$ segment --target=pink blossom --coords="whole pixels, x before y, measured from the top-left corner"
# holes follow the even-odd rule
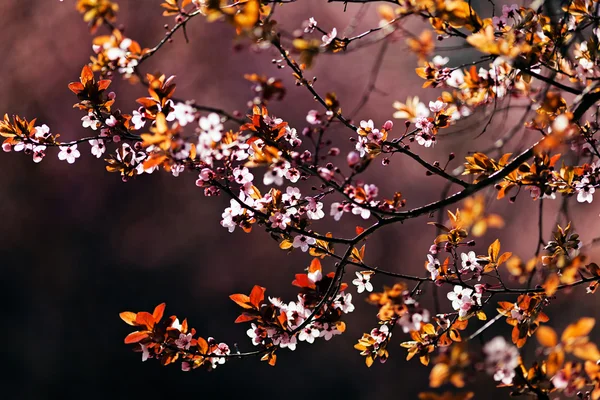
[[[298,336],[298,340],[301,341],[305,341],[308,343],[314,343],[315,338],[319,338],[320,334],[319,330],[317,329],[312,325],[308,325],[299,332]]]
[[[36,163],[40,163],[45,156],[46,145],[38,145],[33,148],[33,161]]]
[[[200,128],[204,134],[206,134],[213,142],[217,142],[221,140],[223,127],[221,123],[221,119],[219,115],[215,113],[212,113],[207,116],[200,118],[199,123]]]
[[[366,290],[368,292],[372,292],[373,288],[373,286],[370,280],[372,274],[371,273],[359,272],[358,271],[354,273],[356,274],[357,278],[352,281],[353,284],[357,286],[357,291],[358,293],[362,293]]]
[[[289,217],[285,214],[279,213],[281,212],[276,212],[276,213],[269,217],[269,221],[271,224],[271,228],[276,229],[280,229],[285,230],[287,226],[291,221]]]
[[[82,122],[82,126],[85,128],[90,128],[95,131],[96,130],[100,127],[101,123],[96,118],[93,112],[90,111],[87,115],[81,118]]]
[[[182,333],[180,333],[179,338],[175,340],[175,344],[178,348],[188,350],[190,347],[192,338],[192,334],[190,333],[186,334]]]
[[[354,208],[352,210],[352,214],[356,215],[360,215],[364,220],[369,219],[371,215],[371,211],[365,208],[354,206]]]
[[[93,139],[95,140],[90,140],[89,143],[92,146],[91,151],[92,155],[97,156],[95,157],[99,158],[103,155],[106,150],[106,148],[102,139],[96,139],[98,140]]]
[[[292,244],[294,248],[299,248],[304,252],[308,251],[309,247],[317,242],[314,238],[305,236],[303,235],[299,235],[295,237]]]
[[[247,184],[251,184],[253,180],[254,176],[250,172],[248,168],[244,167],[240,168],[241,167],[237,167],[233,170],[232,174],[234,179],[236,183],[243,186]]]
[[[488,373],[494,376],[494,380],[499,381],[507,385],[511,384],[515,375],[515,370],[519,365],[519,353],[517,348],[513,345],[508,343],[503,337],[499,336],[484,345],[483,351],[486,356],[485,362],[486,370]]]
[[[80,153],[77,149],[77,144],[73,144],[75,145],[67,146],[60,146],[60,151],[58,155],[59,160],[66,160],[69,164],[73,164],[74,163],[76,159],[80,157]]]
[[[337,34],[337,29],[334,27],[330,33],[322,36],[322,46],[327,46],[336,38]]]

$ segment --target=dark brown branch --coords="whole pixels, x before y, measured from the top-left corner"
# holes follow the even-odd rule
[[[391,142],[384,143],[395,149],[400,153],[405,154],[411,158],[416,161],[425,168],[432,173],[440,176],[451,182],[459,185],[465,188],[471,186],[470,184],[449,174],[442,169],[428,163],[420,157],[403,146],[399,143]]]
[[[491,175],[487,178],[475,184],[468,186],[463,190],[443,200],[437,201],[424,206],[407,211],[396,213],[395,217],[389,218],[382,221],[386,224],[404,220],[433,212],[464,199],[477,192],[498,182],[515,170],[524,162],[533,156],[535,148],[541,141],[535,144],[519,155],[502,169]]]
[[[544,76],[535,72],[531,70],[526,67],[521,66],[517,63],[515,63],[515,67],[521,69],[527,74],[539,80],[549,84],[570,93],[577,95],[581,94],[582,92],[581,90],[565,85],[559,82],[554,79]]]
[[[174,26],[162,39],[157,45],[146,52],[140,59],[138,63],[138,66],[143,62],[150,57],[159,50],[162,46],[168,42],[171,38],[179,29],[184,28],[188,21],[194,17],[201,14],[200,9],[199,9],[189,14],[186,14],[181,21],[174,25]]]

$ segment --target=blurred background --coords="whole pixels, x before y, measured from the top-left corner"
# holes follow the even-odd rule
[[[263,231],[229,233],[218,224],[227,198],[206,198],[194,184],[196,176],[188,172],[177,178],[157,172],[123,184],[118,175],[105,172],[104,162],[90,155],[88,145],[80,145],[82,156],[73,166],[59,161],[52,149],[41,164],[33,164],[30,156],[14,153],[0,155],[0,247],[1,267],[0,290],[3,307],[2,399],[73,399],[176,398],[191,396],[256,399],[271,395],[291,400],[311,398],[414,398],[427,388],[429,370],[415,361],[405,362],[406,351],[398,346],[407,336],[395,332],[388,363],[367,368],[353,345],[361,335],[376,326],[376,310],[354,292],[356,311],[347,318],[348,332],[332,340],[300,345],[296,352],[281,351],[275,369],[256,359],[234,360],[212,372],[183,373],[175,366],[163,368],[155,362],[140,363],[140,356],[122,343],[130,329],[118,317],[119,312],[150,310],[158,303],[167,302],[167,314],[186,318],[201,336],[238,344],[242,351],[252,349],[245,324],[233,325],[238,309],[227,297],[233,293],[248,293],[254,283],[267,287],[267,294],[290,300],[295,293],[290,281],[310,263],[308,255],[281,251]],[[90,58],[92,36],[74,8],[74,1],[26,0],[3,0],[0,4],[2,62],[0,66],[0,111],[37,119],[67,140],[89,135],[80,125],[81,112],[70,107],[76,101],[66,84],[77,79],[81,68]],[[144,71],[177,75],[177,96],[202,104],[244,112],[252,93],[242,74],[254,72],[282,78],[288,89],[286,99],[268,109],[301,131],[308,109],[319,109],[305,89],[295,87],[288,68],[279,71],[270,61],[278,55],[270,51],[236,50],[233,29],[224,23],[208,23],[197,17],[188,25],[189,45],[180,34],[144,66]],[[422,82],[414,73],[417,61],[401,39],[391,44],[383,62],[375,92],[356,119],[372,119],[379,125],[392,116],[392,102],[417,94],[427,101],[437,98],[439,91],[421,89]],[[368,241],[367,262],[389,270],[422,275],[425,256],[436,232],[425,217],[382,230]],[[380,44],[343,55],[321,55],[311,73],[318,77],[317,90],[336,92],[346,110],[355,106],[365,88]],[[502,215],[508,227],[502,231],[490,230],[475,249],[481,255],[499,234],[503,249],[529,258],[535,249],[537,237],[537,205],[524,192],[514,205],[505,200],[492,203],[490,211]],[[387,169],[377,165],[365,179],[380,186],[381,192],[389,196],[399,189],[412,208],[438,199],[443,183],[437,177],[427,177],[416,163],[397,157]],[[478,137],[484,122],[473,119],[444,138],[432,149],[416,149],[427,161],[445,161],[450,150],[457,154],[456,167],[467,152],[487,147],[513,126],[517,113],[495,118],[485,135]],[[324,29],[342,31],[359,9],[357,5],[326,4],[324,0],[302,0],[279,9],[276,19],[291,32],[313,15]],[[122,0],[119,21],[126,27],[125,34],[146,47],[153,47],[164,34],[163,24],[174,22],[161,16],[158,0]],[[595,315],[593,300],[582,302],[583,288],[554,302],[547,312],[558,332],[580,315]],[[599,206],[586,204],[571,209],[575,227],[585,242],[599,235],[598,222]],[[137,107],[133,100],[146,94],[141,87],[116,79],[117,107],[128,113]],[[334,229],[343,236],[349,236],[362,221],[347,214]],[[468,386],[489,399],[492,379],[482,374]],[[376,5],[369,6],[355,33],[377,25]],[[547,202],[544,223],[548,239],[560,202]],[[330,139],[347,144],[351,133],[338,126],[327,131]],[[474,54],[455,50],[449,54],[453,66],[473,59]],[[501,321],[484,336],[509,335],[510,327]],[[404,27],[417,35],[428,26],[415,20]],[[372,280],[377,290],[395,281],[378,276]],[[527,131],[515,146],[536,140],[535,134]],[[475,2],[482,16],[489,16],[488,2]],[[507,398],[508,391],[494,391],[495,398]],[[354,279],[352,270],[345,281]]]

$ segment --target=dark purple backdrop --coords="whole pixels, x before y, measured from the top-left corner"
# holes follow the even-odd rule
[[[239,344],[242,350],[251,348],[245,325],[233,325],[237,311],[228,294],[249,291],[253,284],[266,285],[269,295],[292,297],[292,277],[310,263],[306,255],[287,255],[263,232],[230,234],[219,226],[220,214],[228,202],[225,198],[205,198],[194,184],[195,176],[186,173],[176,179],[162,172],[123,184],[117,175],[106,173],[103,161],[92,158],[87,145],[81,145],[82,157],[72,166],[58,160],[53,150],[39,166],[22,154],[0,154],[1,266],[0,292],[4,301],[2,397],[8,399],[64,399],[179,398],[183,396],[250,399],[274,396],[289,399],[324,398],[413,398],[427,387],[428,370],[415,361],[405,362],[405,351],[398,344],[407,338],[399,333],[390,347],[391,360],[368,369],[352,344],[376,324],[375,310],[355,294],[356,313],[348,318],[348,333],[331,341],[299,346],[296,352],[282,351],[274,369],[256,360],[234,360],[212,372],[183,373],[175,366],[164,368],[151,361],[144,363],[121,342],[130,329],[117,316],[121,310],[147,310],[166,300],[168,313],[186,317],[202,336]],[[80,125],[81,112],[70,108],[75,101],[66,84],[76,79],[91,52],[91,37],[71,1],[43,0],[3,0],[0,5],[1,50],[0,111],[40,120],[68,140],[88,134]],[[317,107],[304,89],[294,87],[289,69],[277,70],[270,62],[275,53],[234,52],[231,26],[194,19],[188,29],[191,41],[187,46],[180,35],[145,66],[145,70],[177,75],[178,97],[197,99],[197,103],[244,111],[251,92],[242,74],[256,72],[283,78],[289,90],[284,104],[274,104],[271,111],[301,129],[307,110]],[[422,274],[424,257],[435,233],[425,218],[386,229],[368,241],[368,260],[387,269]],[[376,94],[358,117],[374,119],[379,125],[392,116],[392,102],[418,93],[427,100],[437,97],[438,91],[422,92],[420,79],[413,74],[416,61],[400,40],[388,51],[378,85],[387,95]],[[348,110],[357,103],[374,60],[375,47],[340,56],[323,56],[317,60],[318,91],[335,90]],[[415,163],[397,158],[387,170],[377,166],[369,177],[387,193],[400,189],[412,207],[438,199],[441,182],[435,177],[427,178]],[[536,244],[536,205],[524,196],[514,206],[505,201],[494,203],[494,211],[503,214],[508,226],[501,236],[503,248],[529,256]],[[165,30],[157,0],[121,1],[120,21],[127,26],[126,34],[149,48],[159,41]],[[278,9],[280,23],[299,28],[301,21],[314,15],[323,27],[342,29],[358,8],[350,6],[344,15],[342,4],[327,5],[321,0],[303,0]],[[476,139],[478,124],[440,141],[434,150],[417,149],[427,160],[443,159],[451,149],[461,156],[501,136],[510,125],[511,118],[496,120],[484,137]],[[575,295],[556,303],[547,311],[560,331],[567,323],[560,317],[593,314],[593,297],[583,303]],[[574,212],[577,229],[588,238],[597,237],[598,206],[586,205]],[[116,79],[117,106],[130,113],[143,90]],[[362,221],[347,215],[336,231],[348,234]],[[377,25],[376,11],[373,5],[358,30]],[[350,132],[337,127],[328,133],[332,139],[347,143]],[[475,387],[490,389],[494,382],[484,375]],[[480,241],[479,253],[493,240],[494,230]],[[452,53],[453,60],[464,61],[473,54]],[[418,33],[426,26],[415,22],[406,27]],[[509,327],[501,322],[494,331],[508,335]],[[394,282],[376,276],[375,287]],[[550,213],[545,222],[547,227],[556,217]],[[499,391],[494,398],[505,398],[508,393]]]

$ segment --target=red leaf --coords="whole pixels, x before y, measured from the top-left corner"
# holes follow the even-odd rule
[[[306,274],[295,274],[295,279],[292,283],[292,285],[302,288],[313,288],[315,287],[313,283],[308,279],[308,275]]]
[[[111,80],[100,80],[98,83],[98,90],[100,91],[105,90],[110,86],[111,82]]]
[[[149,337],[149,335],[147,331],[138,331],[130,333],[125,339],[123,343],[128,344],[137,343]]]
[[[84,86],[79,82],[73,82],[69,84],[68,87],[73,93],[78,94],[84,90]]]
[[[364,228],[360,226],[356,226],[356,234],[359,235],[364,232],[365,228]]]
[[[242,314],[236,318],[235,323],[241,323],[251,321],[257,318],[257,316],[253,316],[245,313],[243,314]]]
[[[150,330],[154,327],[155,321],[151,313],[145,312],[138,312],[136,318],[135,323],[141,326],[145,326]]]
[[[255,285],[252,290],[250,294],[250,303],[257,309],[259,309],[261,304],[264,299],[264,294],[266,290],[266,288]]]
[[[167,303],[162,303],[155,307],[155,308],[152,315],[155,322],[157,322],[161,320],[163,316],[166,304]]]
[[[247,295],[241,294],[232,294],[234,295],[230,295],[230,299],[240,306],[245,309],[251,309],[252,307],[250,304],[250,299]]]

